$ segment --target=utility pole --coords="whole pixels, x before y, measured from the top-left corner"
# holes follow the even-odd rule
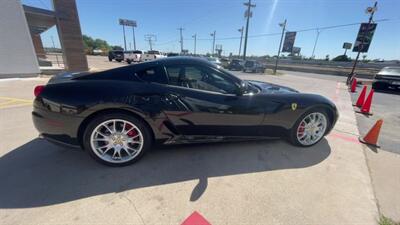
[[[257,6],[255,4],[251,4],[251,0],[250,0],[246,3],[243,4],[247,7],[245,14],[246,19],[247,17],[246,26],[245,35],[244,48],[243,57],[244,61],[246,59],[247,43],[248,36],[249,22],[250,17],[252,17],[251,7],[252,8]]]
[[[212,52],[212,56],[214,56],[215,42],[216,31],[214,31],[214,32],[210,34],[213,38]]]
[[[317,28],[317,34],[313,49],[311,58],[314,59],[315,57],[315,53],[314,55],[316,47],[319,37],[321,31]]]
[[[152,47],[153,42],[156,41],[156,36],[152,34],[149,34],[145,35],[145,41],[148,41],[150,48],[150,50],[153,50]]]
[[[132,26],[133,38],[134,50],[136,50],[136,44],[135,37],[135,33],[134,26]]]
[[[196,44],[197,38],[197,34],[195,34],[192,36],[194,39],[194,55],[196,55]]]
[[[283,38],[285,31],[287,22],[286,18],[284,22],[279,24],[282,28],[282,32],[279,46],[278,53],[276,60],[275,65],[273,72],[275,74],[276,74],[278,63],[280,55],[280,53],[282,45]]]
[[[367,33],[369,30],[370,25],[372,22],[374,14],[377,9],[377,1],[373,4],[375,5],[371,8],[370,6],[367,10],[371,9],[371,12],[367,11],[367,12],[371,14],[369,18],[368,24],[368,28],[365,32],[363,36],[363,38],[360,45],[358,47],[358,52],[355,60],[353,65],[351,73],[349,74],[349,78],[354,76],[354,72],[360,55],[361,51],[363,48],[366,31]],[[348,81],[347,84],[349,84],[351,79],[346,80]]]
[[[180,31],[180,42],[181,54],[183,51],[183,38],[182,31],[185,30],[181,27],[177,29]]]
[[[125,26],[123,23],[122,27],[123,25],[123,30],[124,44],[124,49],[126,52],[127,48],[126,42],[125,31]]]
[[[54,41],[53,36],[51,36],[51,39],[53,47],[53,51],[56,52]],[[56,57],[57,64],[60,68],[60,64],[58,59],[57,52],[55,55]]]
[[[241,34],[240,40],[239,51],[238,55],[240,59],[241,49],[242,43],[243,33],[243,29],[244,29],[242,25],[242,28],[238,29],[238,30]]]

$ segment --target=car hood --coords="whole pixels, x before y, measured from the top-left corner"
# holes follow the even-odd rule
[[[246,80],[260,89],[261,89],[261,93],[269,94],[282,93],[298,93],[298,91],[294,89],[287,87],[274,84],[265,82],[251,80]]]

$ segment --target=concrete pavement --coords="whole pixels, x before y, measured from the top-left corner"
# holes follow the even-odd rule
[[[0,135],[2,139],[0,153],[0,224],[93,224],[179,224],[193,212],[197,211],[213,224],[375,224],[378,219],[378,211],[362,145],[356,141],[358,130],[349,94],[344,85],[336,81],[286,75],[280,76],[248,75],[239,74],[243,78],[262,80],[290,86],[301,91],[321,94],[335,101],[341,116],[332,134],[315,146],[306,149],[294,147],[282,140],[268,141],[157,147],[136,164],[122,168],[108,168],[94,162],[85,152],[62,148],[38,139],[30,118],[31,106],[13,106],[0,109]],[[5,81],[0,82],[0,96],[31,100],[33,86],[39,83],[45,83],[46,79]]]

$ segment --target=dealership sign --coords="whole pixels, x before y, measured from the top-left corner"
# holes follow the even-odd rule
[[[362,23],[359,30],[356,40],[354,45],[353,52],[368,52],[369,47],[371,43],[374,33],[376,29],[377,25],[376,23]]]
[[[299,47],[293,47],[292,50],[293,50],[292,53],[295,54],[300,54],[301,48]]]
[[[341,48],[346,49],[351,49],[352,45],[352,43],[346,42],[344,42],[343,45],[343,47]]]
[[[137,26],[136,21],[132,20],[123,19],[119,19],[119,24],[121,25],[135,27]]]
[[[282,51],[283,52],[291,52],[293,51],[294,41],[295,43],[296,32],[286,32],[283,46]]]

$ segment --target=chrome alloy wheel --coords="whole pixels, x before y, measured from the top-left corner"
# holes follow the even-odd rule
[[[297,139],[302,145],[307,146],[312,145],[319,141],[324,135],[327,127],[327,119],[325,115],[319,112],[315,112],[307,115],[300,123],[297,129],[297,131],[296,135]]]
[[[96,127],[92,132],[90,138],[90,143],[91,147],[95,154],[103,160],[112,163],[123,163],[131,160],[138,156],[141,151],[143,147],[143,143],[144,139],[142,133],[137,126],[130,122],[125,120],[119,119],[112,119],[103,122]]]

